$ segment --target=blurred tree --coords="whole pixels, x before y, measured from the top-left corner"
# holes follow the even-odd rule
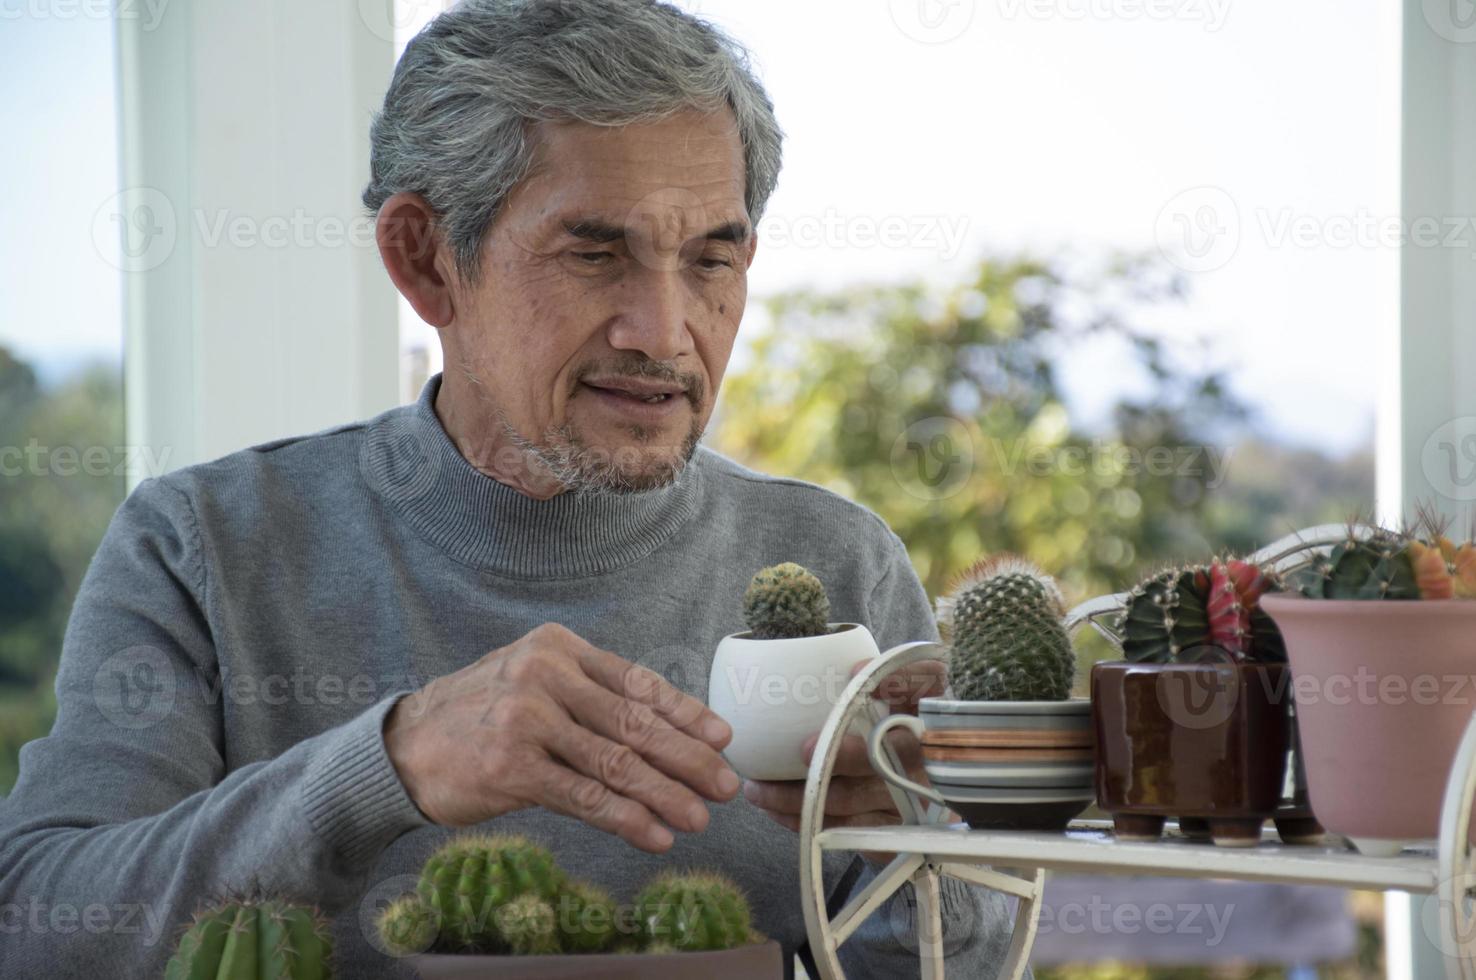
[[[714,428],[714,446],[764,471],[797,476],[829,487],[879,512],[903,538],[930,594],[940,594],[954,575],[983,555],[999,551],[1023,553],[1057,575],[1077,598],[1124,587],[1143,566],[1209,550],[1199,523],[1216,469],[1204,454],[1247,416],[1218,372],[1182,362],[1139,323],[1183,297],[1183,282],[1149,259],[1121,258],[1091,273],[1075,272],[1024,256],[983,262],[970,282],[942,291],[919,286],[856,289],[836,295],[784,294],[768,301],[771,327],[754,341],[752,366],[728,377]],[[1109,335],[1128,350],[1145,380],[1141,391],[1115,404],[1113,432],[1093,436],[1072,426],[1054,367],[1065,348]]]
[[[53,680],[69,610],[96,546],[125,492],[121,376],[117,365],[99,365],[80,371],[53,387],[40,385],[33,370],[0,346],[0,796],[7,792],[17,776],[16,758],[20,745],[47,732],[55,716]]]

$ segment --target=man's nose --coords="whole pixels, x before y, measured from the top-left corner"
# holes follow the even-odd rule
[[[692,350],[692,339],[688,324],[688,316],[693,298],[683,280],[684,272],[679,268],[646,269],[633,283],[628,304],[611,327],[608,339],[613,348],[625,350],[638,350],[654,361],[671,361]]]

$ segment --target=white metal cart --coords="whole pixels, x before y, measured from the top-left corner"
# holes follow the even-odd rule
[[[1360,855],[1333,834],[1325,845],[1286,845],[1268,829],[1258,847],[1228,849],[1182,836],[1171,823],[1160,842],[1115,841],[1106,821],[1075,821],[1065,833],[982,831],[941,822],[947,809],[892,787],[903,823],[888,827],[822,829],[824,805],[843,733],[863,714],[874,722],[873,693],[887,676],[914,663],[945,656],[940,644],[918,641],[893,648],[853,677],[822,730],[808,775],[801,824],[801,874],[802,900],[810,949],[824,980],[844,978],[836,951],[871,913],[908,881],[913,885],[917,904],[917,942],[923,978],[942,978],[945,973],[939,880],[946,875],[1018,898],[1012,940],[998,976],[1015,980],[1023,975],[1034,943],[1046,870],[1319,884],[1429,896],[1428,937],[1443,953],[1450,980],[1476,980],[1476,923],[1468,893],[1476,884],[1468,835],[1476,786],[1476,716],[1465,731],[1446,784],[1438,839],[1391,858]],[[822,862],[824,852],[863,850],[897,855],[832,918],[827,914]],[[1281,572],[1290,572],[1348,535],[1344,525],[1325,525],[1290,535],[1250,557]],[[1126,592],[1085,602],[1068,615],[1068,630],[1089,624],[1115,643],[1121,641],[1106,620],[1123,607]]]

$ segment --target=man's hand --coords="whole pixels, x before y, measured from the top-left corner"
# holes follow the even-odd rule
[[[900,823],[901,819],[886,784],[870,765],[864,738],[849,734],[842,739],[826,798],[824,827],[875,826]],[[921,661],[884,679],[874,696],[890,704],[892,713],[916,713],[919,699],[941,695],[946,686],[946,666],[940,661]],[[744,797],[781,825],[793,831],[799,831],[805,781],[749,781],[744,784]],[[922,767],[921,745],[908,732],[894,731],[888,734],[888,741],[895,747],[909,777],[925,786],[928,782]],[[807,765],[811,760],[819,738],[819,732],[810,735],[801,749]],[[866,854],[870,860],[888,860],[892,855]],[[853,676],[871,661],[863,661],[852,668]]]
[[[674,843],[671,828],[692,832],[704,830],[710,817],[703,798],[722,802],[736,797],[740,780],[718,753],[731,737],[731,727],[699,701],[678,691],[655,673],[595,647],[561,625],[546,624],[461,670],[439,678],[398,702],[387,717],[384,736],[388,754],[411,798],[432,822],[465,827],[517,809],[538,806],[576,817],[649,852],[662,853]]]

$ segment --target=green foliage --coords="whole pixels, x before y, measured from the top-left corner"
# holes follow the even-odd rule
[[[980,554],[1015,553],[1062,572],[1062,586],[1083,597],[1121,589],[1136,567],[1212,548],[1198,526],[1218,473],[1204,455],[1246,412],[1218,374],[1167,348],[1140,325],[1179,303],[1184,283],[1166,275],[1157,260],[1122,259],[1096,272],[1077,272],[1024,256],[982,262],[970,280],[952,289],[915,285],[856,288],[833,296],[791,292],[768,301],[769,328],[753,341],[751,367],[729,372],[712,429],[713,446],[761,470],[817,482],[863,504],[880,514],[906,543],[928,593],[936,595]],[[1112,431],[1094,434],[1072,426],[1055,365],[1062,351],[1089,342],[1128,350],[1144,380],[1137,390],[1114,405]],[[1146,466],[1153,451],[1172,455],[1172,466]]]
[[[805,568],[795,563],[787,562],[760,570],[751,581],[744,595],[744,615],[754,639],[773,639],[821,636],[828,632],[829,601],[823,584]]]
[[[0,487],[0,688],[0,795],[7,793],[17,777],[17,755],[22,744],[47,733],[55,717],[53,678],[70,607],[95,549],[124,494],[123,457],[114,450],[123,445],[123,401],[120,372],[116,365],[99,365],[53,385],[41,385],[32,369],[0,347]],[[87,452],[102,450],[106,460],[102,466],[81,466]]]
[[[972,701],[1016,701],[1061,700],[1069,698],[1076,669],[1076,658],[1063,624],[1064,600],[1054,580],[1029,563],[1008,554],[985,560],[965,574],[951,596],[939,601],[940,625],[950,644],[949,683],[955,698]]]
[[[648,949],[661,944],[679,951],[703,951],[728,949],[758,941],[752,929],[748,903],[739,888],[723,876],[711,873],[661,874],[642,890],[635,900],[637,916]]]
[[[331,974],[332,945],[326,921],[313,909],[272,900],[225,903],[198,914],[166,967],[165,980],[326,980]]]

